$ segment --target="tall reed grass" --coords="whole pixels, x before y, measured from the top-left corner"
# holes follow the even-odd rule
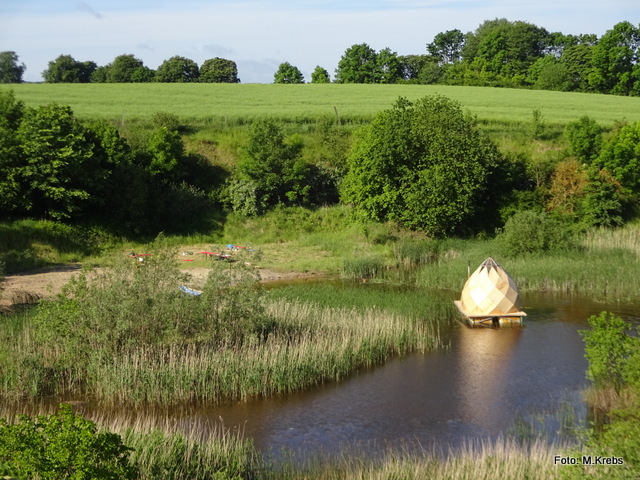
[[[402,318],[398,315],[376,310],[362,311],[320,308],[316,305],[278,301],[268,305],[267,312],[281,324],[280,333],[272,334],[264,341],[256,338],[241,345],[195,345],[139,348],[106,364],[95,365],[89,374],[92,396],[106,403],[121,403],[174,405],[195,402],[245,401],[251,398],[290,393],[327,382],[338,381],[345,378],[358,369],[367,368],[381,363],[390,356],[431,349],[438,345],[438,333],[427,324]]]
[[[540,441],[535,441],[525,444],[502,438],[494,442],[488,441],[468,442],[458,450],[451,451],[443,457],[441,452],[424,450],[419,453],[412,452],[392,451],[382,458],[374,460],[361,457],[353,457],[345,456],[328,463],[316,463],[302,468],[286,467],[277,473],[277,479],[288,480],[305,478],[317,480],[387,480],[391,479],[412,480],[432,479],[437,480],[492,480],[496,479],[513,480],[547,480],[561,478],[560,468],[553,465],[553,456],[561,453],[563,447]]]
[[[634,226],[630,232],[621,231],[599,230],[587,235],[584,246],[572,251],[560,253],[533,254],[511,257],[504,254],[498,244],[493,240],[444,241],[441,248],[446,254],[441,254],[436,262],[419,267],[416,276],[417,285],[427,288],[460,291],[463,287],[469,273],[473,273],[476,269],[487,257],[491,256],[506,269],[516,282],[521,292],[543,292],[566,295],[588,295],[596,299],[630,301],[637,300],[640,293],[636,274],[640,261],[634,246]]]
[[[253,398],[293,392],[324,383],[344,379],[355,371],[379,364],[391,356],[432,349],[439,345],[439,335],[436,326],[422,320],[408,319],[398,314],[378,309],[361,310],[341,308],[323,308],[316,305],[275,300],[266,305],[267,315],[277,320],[278,328],[262,337],[254,336],[237,343],[211,343],[205,342],[149,344],[108,356],[98,353],[91,356],[83,363],[66,362],[67,366],[61,369],[54,367],[70,353],[54,345],[43,345],[36,339],[28,319],[22,328],[4,332],[6,362],[0,369],[2,396],[6,398],[36,397],[46,394],[86,395],[108,405],[125,404],[141,405],[146,404],[174,405],[195,402],[241,401]]]

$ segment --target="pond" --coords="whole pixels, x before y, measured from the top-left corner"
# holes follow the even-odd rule
[[[332,454],[353,450],[371,455],[388,448],[434,448],[441,453],[474,439],[494,439],[501,435],[514,434],[526,437],[534,432],[546,435],[550,441],[563,439],[563,424],[577,425],[586,423],[587,409],[581,393],[588,384],[585,375],[587,363],[584,357],[584,344],[578,332],[587,328],[587,318],[604,310],[611,311],[632,322],[639,320],[633,305],[595,303],[585,298],[560,298],[552,296],[526,295],[524,309],[528,314],[523,325],[497,328],[471,328],[461,323],[452,323],[441,330],[446,349],[394,359],[379,367],[355,374],[341,382],[322,386],[307,392],[231,405],[202,408],[184,415],[185,422],[222,419],[227,427],[239,426],[247,436],[252,437],[257,448],[277,459],[284,449],[301,458],[319,453]]]

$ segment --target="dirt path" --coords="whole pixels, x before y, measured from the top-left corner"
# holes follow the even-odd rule
[[[17,304],[31,303],[37,299],[50,298],[60,292],[63,286],[70,281],[73,276],[80,273],[82,266],[78,264],[73,264],[5,276],[5,281],[0,284],[0,310],[8,309]],[[320,275],[315,273],[283,272],[261,269],[259,273],[261,282],[272,282],[300,278],[312,278]],[[206,268],[195,268],[187,270],[192,276],[195,284],[202,285],[210,269]]]

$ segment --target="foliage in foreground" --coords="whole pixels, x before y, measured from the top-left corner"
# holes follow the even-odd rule
[[[136,468],[128,461],[131,449],[124,445],[120,436],[109,432],[98,432],[95,423],[75,414],[68,405],[62,405],[56,414],[31,418],[25,415],[21,416],[14,423],[0,417],[0,465],[5,464],[12,473],[24,479],[57,480],[91,480],[96,479],[111,480],[133,479],[137,478]]]
[[[589,437],[580,450],[571,452],[575,457],[582,459],[581,455],[610,459],[611,465],[589,465],[581,461],[566,467],[563,472],[563,478],[572,479],[587,478],[606,479],[626,479],[637,478],[640,473],[640,407],[638,403],[640,396],[640,337],[631,331],[631,324],[608,312],[603,312],[588,319],[591,329],[581,332],[585,345],[586,356],[589,362],[587,374],[598,391],[611,390],[609,397],[612,401],[606,406],[605,417],[592,426],[589,432]],[[593,409],[602,408],[598,405],[592,405]]]

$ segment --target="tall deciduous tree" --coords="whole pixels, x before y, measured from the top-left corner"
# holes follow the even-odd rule
[[[279,204],[289,205],[304,204],[308,202],[310,191],[308,180],[310,172],[308,165],[300,155],[302,144],[298,142],[286,142],[284,135],[280,127],[272,121],[258,121],[252,125],[248,142],[242,158],[238,164],[239,178],[240,182],[235,184],[236,193],[243,191],[243,198],[239,198],[234,201],[235,205],[252,204],[251,210],[255,213],[260,213],[269,208]]]
[[[42,75],[46,83],[90,83],[92,75],[97,68],[96,64],[90,61],[84,62],[77,61],[70,55],[61,55],[54,60],[48,63],[48,68],[43,71]]]
[[[371,124],[360,131],[354,143],[349,159],[349,170],[343,183],[342,194],[344,202],[352,203],[360,214],[373,220],[396,220],[405,226],[437,236],[474,232],[494,225],[480,225],[484,221],[489,222],[496,208],[500,188],[491,188],[495,173],[504,161],[496,146],[482,136],[473,119],[463,113],[459,104],[443,96],[423,97],[414,103],[402,98],[392,108],[377,115]]]
[[[17,130],[17,134],[21,147],[22,163],[18,168],[17,175],[21,182],[21,189],[24,195],[23,206],[27,211],[57,219],[69,218],[82,209],[82,203],[89,198],[92,185],[102,180],[99,166],[93,152],[93,145],[86,129],[74,117],[70,107],[52,104],[28,110]]]
[[[377,58],[377,54],[375,50],[365,43],[350,46],[342,56],[338,64],[336,71],[335,79],[336,83],[376,83],[376,72],[378,69]]]
[[[393,84],[403,79],[403,66],[396,52],[391,51],[389,48],[385,48],[379,52],[376,57],[376,83]]]
[[[317,65],[315,69],[312,73],[311,77],[312,83],[330,83],[330,78],[329,74],[327,70]]]
[[[198,65],[192,60],[181,56],[175,56],[165,61],[157,68],[155,76],[155,80],[159,82],[174,83],[189,83],[198,81],[199,73]]]
[[[115,58],[113,62],[106,67],[105,81],[109,83],[132,83],[144,81],[146,69],[142,61],[131,54],[124,54]]]
[[[4,84],[11,83],[21,83],[23,74],[26,68],[25,63],[19,63],[19,56],[13,51],[4,51],[0,53],[0,83]]]
[[[465,36],[460,30],[456,29],[438,33],[434,38],[433,42],[427,45],[427,50],[430,55],[438,59],[439,64],[449,64],[457,62],[461,60],[462,48],[464,44]]]
[[[199,76],[200,82],[209,83],[240,83],[237,66],[235,62],[231,60],[215,57],[204,62],[200,68],[200,74]]]
[[[593,70],[589,76],[589,84],[597,91],[603,93],[611,93],[621,95],[640,95],[640,30],[629,22],[620,22],[614,26],[612,30],[607,31],[593,48],[591,60]]]
[[[304,83],[304,78],[302,73],[297,67],[292,65],[288,61],[280,64],[277,70],[274,75],[274,83],[283,84],[300,84]]]
[[[513,85],[523,84],[529,67],[539,58],[545,55],[550,34],[543,28],[521,21],[511,22],[505,19],[496,19],[482,23],[474,33],[468,33],[462,51],[463,58],[471,70],[491,81],[496,81]]]

